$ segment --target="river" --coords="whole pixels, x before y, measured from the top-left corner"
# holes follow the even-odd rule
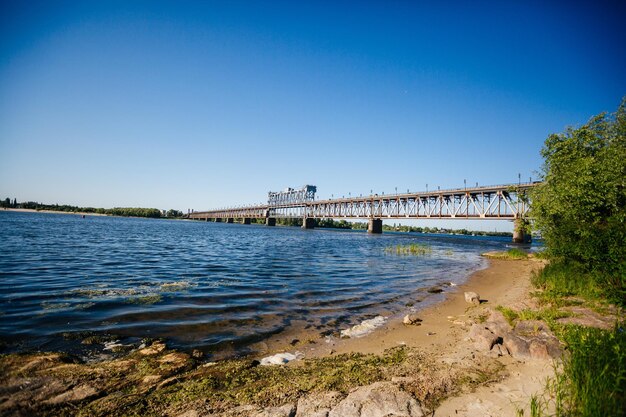
[[[377,315],[390,316],[400,314],[417,301],[427,304],[440,300],[444,295],[424,292],[424,288],[436,285],[461,283],[474,271],[487,265],[480,255],[484,251],[505,249],[511,238],[427,235],[410,233],[389,233],[370,235],[364,232],[199,222],[187,221],[88,216],[45,213],[0,212],[0,350],[5,351],[48,350],[94,353],[104,348],[101,343],[86,343],[92,336],[138,345],[144,338],[165,338],[170,346],[182,349],[197,349],[215,357],[247,353],[253,343],[297,327],[316,330],[321,335],[335,335],[341,330]],[[418,242],[429,247],[430,253],[418,256],[399,255],[384,248]]]

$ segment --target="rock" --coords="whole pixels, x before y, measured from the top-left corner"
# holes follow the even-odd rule
[[[529,342],[520,336],[510,333],[503,336],[503,345],[507,350],[512,357],[517,358],[526,358],[530,357],[530,349]]]
[[[148,356],[149,355],[155,355],[162,352],[166,347],[165,343],[159,342],[154,342],[151,346],[144,348],[140,350],[139,351],[140,354]]]
[[[264,366],[275,365],[282,365],[294,360],[299,359],[302,355],[299,351],[294,354],[284,352],[286,353],[280,353],[270,356],[261,359],[260,365]]]
[[[334,392],[321,393],[317,393],[298,399],[296,417],[327,417],[332,408],[338,404],[344,397],[341,393],[332,391]]]
[[[294,417],[296,414],[296,407],[292,404],[286,404],[279,407],[269,407],[258,412],[251,414],[251,417]]]
[[[473,340],[476,347],[481,350],[487,351],[491,350],[494,345],[498,340],[499,336],[492,332],[482,324],[473,324],[470,330],[468,337]]]
[[[422,321],[417,315],[418,314],[407,314],[403,319],[403,323],[406,325],[420,325]]]
[[[442,293],[443,291],[442,287],[434,286],[429,288],[428,287],[427,292],[430,293],[436,294],[438,293]]]
[[[514,331],[516,335],[523,337],[529,341],[529,356],[534,359],[548,360],[560,357],[561,353],[560,343],[549,328],[544,322],[536,320],[528,320],[518,322],[515,327]]]
[[[197,349],[193,349],[191,355],[193,358],[198,359],[202,359],[204,356],[204,352],[201,351]]]
[[[515,333],[523,336],[534,337],[538,336],[545,337],[552,335],[552,334],[548,327],[544,322],[536,320],[526,320],[517,322],[515,329]]]
[[[489,356],[496,357],[496,358],[499,357],[503,356],[506,351],[507,350],[503,348],[501,344],[494,344],[492,348],[489,353]],[[504,353],[503,351],[504,349]]]
[[[77,402],[96,395],[99,391],[87,384],[83,384],[76,387],[70,390],[60,394],[48,400],[44,401],[44,403],[51,404],[58,404],[66,402]]]
[[[483,325],[496,335],[501,336],[512,331],[512,327],[501,312],[496,310],[490,310],[490,314],[487,321]]]
[[[180,370],[190,365],[190,358],[187,354],[179,352],[173,352],[165,355],[158,359],[161,369],[166,369],[171,372]]]
[[[394,384],[390,382],[378,382],[367,386],[360,387],[351,392],[349,395],[330,411],[327,417],[380,417],[384,416],[403,417],[422,417],[424,414],[418,402],[411,396],[407,393],[401,390]]]
[[[396,377],[392,377],[391,381],[394,383],[401,385],[406,384],[410,384],[415,382],[417,380],[416,379],[412,377],[408,377],[394,376]]]
[[[279,407],[269,407],[264,409],[258,406],[248,405],[239,406],[217,414],[200,414],[212,417],[286,417],[294,417],[296,410],[294,404],[286,404]]]
[[[466,302],[477,305],[480,304],[480,295],[475,292],[465,292],[464,294],[465,300]]]

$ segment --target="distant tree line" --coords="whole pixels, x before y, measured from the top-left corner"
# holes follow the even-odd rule
[[[116,216],[131,217],[158,218],[178,218],[183,217],[182,211],[172,209],[165,211],[154,208],[117,207],[108,209],[102,208],[86,207],[82,207],[70,205],[46,204],[30,201],[18,203],[16,199],[7,198],[0,201],[0,207],[5,208],[18,208],[36,210],[41,210],[76,213],[77,212]]]
[[[395,225],[383,225],[383,231],[390,231],[406,232],[421,233],[446,234],[468,235],[489,236],[502,236],[509,237],[513,234],[509,232],[497,232],[475,231],[464,229],[449,229],[433,227],[418,227],[393,224]],[[322,228],[346,229],[357,230],[367,230],[368,224],[364,222],[351,222],[344,220],[322,219],[315,219],[315,228]],[[298,227],[302,226],[302,218],[277,218],[277,225]],[[253,223],[265,224],[265,219],[252,219]]]

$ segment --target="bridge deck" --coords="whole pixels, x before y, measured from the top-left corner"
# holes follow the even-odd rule
[[[334,199],[318,200],[296,203],[246,206],[190,213],[189,218],[198,220],[240,218],[321,218],[354,219],[390,218],[405,219],[491,219],[513,220],[525,216],[529,210],[528,191],[539,184],[539,182],[467,188],[387,195],[374,195]]]

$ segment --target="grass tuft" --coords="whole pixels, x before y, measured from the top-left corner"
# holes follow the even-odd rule
[[[411,244],[390,246],[384,249],[385,253],[399,255],[412,255],[414,256],[427,255],[432,253],[432,248],[426,245],[415,243]]]
[[[517,320],[522,321],[535,320],[544,321],[553,330],[558,330],[557,320],[561,318],[569,317],[571,313],[559,310],[558,308],[552,306],[539,310],[524,309],[520,311],[516,311],[504,306],[497,306],[496,309],[501,312],[510,325],[514,325]]]
[[[539,272],[534,274],[532,278],[532,284],[542,290],[538,297],[544,302],[549,302],[556,305],[561,305],[563,299],[569,297],[580,297],[586,300],[596,300],[602,297],[603,290],[591,273],[584,271],[583,268],[574,263],[558,262],[554,262],[547,265]]]
[[[578,416],[582,417],[603,416],[615,416],[622,415],[626,409],[626,332],[622,324],[616,324],[613,330],[606,330],[573,325],[565,326],[561,334],[570,354],[565,356],[561,370],[557,373],[555,382],[552,386],[558,416]]]
[[[493,259],[512,260],[519,260],[526,259],[529,257],[527,252],[516,248],[512,248],[505,252],[501,252],[497,251],[484,253],[482,256]]]

